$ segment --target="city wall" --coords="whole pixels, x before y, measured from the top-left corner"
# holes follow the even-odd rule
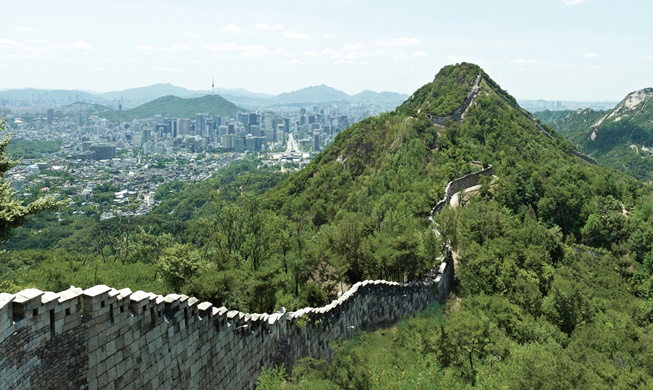
[[[268,314],[251,314],[233,311],[181,295],[164,296],[126,289],[118,291],[102,284],[83,291],[73,287],[60,293],[44,292],[34,289],[25,290],[15,295],[0,294],[0,389],[19,389],[236,389],[253,387],[262,368],[270,368],[279,363],[291,368],[301,357],[327,358],[331,356],[330,343],[336,340],[350,338],[355,331],[372,326],[392,323],[401,317],[423,309],[438,298],[445,299],[453,280],[453,270],[449,269],[434,280],[402,284],[384,281],[366,281],[358,283],[331,304],[320,308],[305,308],[295,312]]]
[[[473,101],[476,99],[480,90],[481,74],[478,74],[476,78],[471,90],[462,105],[455,111],[450,115],[441,117],[432,115],[427,115],[434,124],[443,126],[447,124],[445,123],[450,120],[456,122],[458,122],[462,120],[464,114]]]
[[[488,167],[476,172],[455,179],[449,182],[445,190],[444,198],[438,202],[432,209],[432,216],[435,214],[440,212],[450,201],[453,195],[458,192],[477,185],[481,176],[487,175],[492,176],[493,174],[492,166],[488,164]]]

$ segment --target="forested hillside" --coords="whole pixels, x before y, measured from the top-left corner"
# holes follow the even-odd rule
[[[76,216],[64,217],[62,222],[45,214],[17,232],[3,258],[3,289],[18,289],[30,285],[54,291],[70,284],[86,287],[100,283],[164,293],[175,291],[242,311],[271,312],[282,305],[289,309],[322,305],[337,295],[339,286],[370,278],[405,281],[419,279],[435,264],[444,237],[456,250],[456,296],[447,304],[392,328],[356,336],[354,341],[341,345],[331,362],[308,361],[290,376],[280,368],[261,378],[260,388],[460,388],[473,385],[494,388],[632,388],[653,386],[653,251],[653,194],[646,184],[615,171],[591,165],[572,155],[573,146],[552,130],[549,138],[484,71],[474,64],[461,64],[446,67],[394,112],[367,119],[339,134],[334,143],[302,170],[287,177],[253,159],[217,173],[214,178],[201,184],[166,183],[155,195],[163,202],[151,215],[131,220],[92,221]],[[478,195],[465,197],[459,209],[446,209],[435,218],[441,237],[436,237],[428,220],[431,208],[442,197],[447,181],[478,169],[478,163],[494,166],[495,184],[484,181]],[[427,115],[447,116],[460,107],[480,73],[480,91],[461,121],[434,126]]]
[[[571,111],[552,112],[548,111],[535,113],[535,116],[544,123],[558,130],[561,134],[584,152],[592,155],[602,164],[649,182],[653,179],[653,127],[653,88],[648,88],[628,94],[614,109],[607,111],[594,111],[590,109],[582,109]]]
[[[338,347],[335,358],[330,362],[307,361],[290,376],[281,369],[269,372],[260,382],[260,388],[460,388],[472,385],[487,388],[625,388],[650,387],[653,370],[651,282],[651,222],[653,206],[650,188],[634,179],[590,164],[569,155],[573,146],[554,133],[552,141],[542,134],[531,120],[500,98],[484,75],[483,90],[462,121],[436,130],[436,139],[431,151],[438,175],[446,175],[445,166],[456,172],[456,162],[476,160],[492,164],[499,179],[497,186],[488,188],[457,211],[447,209],[435,219],[444,235],[452,242],[459,255],[456,273],[458,281],[457,295],[447,306],[403,322],[399,326],[369,334],[361,334]],[[416,120],[429,111],[412,110]],[[419,107],[430,106],[417,100]]]

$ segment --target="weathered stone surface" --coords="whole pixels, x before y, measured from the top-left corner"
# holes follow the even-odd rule
[[[337,300],[322,308],[305,308],[293,313],[253,314],[213,307],[210,303],[179,295],[162,296],[141,291],[116,290],[106,286],[98,286],[82,291],[73,287],[60,293],[25,290],[16,295],[0,294],[0,309],[4,315],[0,325],[0,356],[0,389],[34,388],[79,389],[104,388],[122,389],[153,388],[187,389],[204,388],[252,388],[261,369],[283,363],[290,368],[302,357],[326,358],[330,356],[329,343],[338,339],[351,337],[354,331],[378,322],[388,322],[421,309],[437,299],[433,284],[420,283],[417,287],[382,281],[360,283]],[[12,305],[29,310],[21,328],[14,328],[11,313]],[[298,327],[298,319],[305,316],[307,320]]]

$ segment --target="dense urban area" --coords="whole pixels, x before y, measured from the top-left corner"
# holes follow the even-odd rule
[[[173,118],[156,115],[150,118],[125,121],[113,121],[98,115],[96,105],[76,102],[65,104],[55,100],[48,102],[11,102],[15,107],[6,107],[6,126],[13,135],[11,155],[21,161],[6,176],[18,194],[29,198],[46,192],[69,201],[76,211],[106,219],[116,216],[144,215],[156,205],[154,194],[161,183],[173,181],[200,181],[209,177],[218,169],[249,154],[256,153],[269,165],[278,165],[281,170],[298,169],[310,161],[311,157],[330,144],[338,133],[354,123],[389,108],[368,104],[335,104],[276,108],[274,113],[268,110],[238,113],[234,118],[198,112],[193,118]]]

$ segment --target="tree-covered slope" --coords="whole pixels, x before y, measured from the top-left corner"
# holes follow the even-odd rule
[[[626,388],[651,386],[653,372],[651,303],[652,269],[646,265],[651,252],[653,204],[649,186],[572,156],[572,146],[549,128],[550,138],[483,72],[480,92],[461,122],[431,127],[424,120],[435,95],[460,102],[462,93],[450,98],[445,89],[457,80],[466,83],[479,73],[476,67],[464,65],[472,73],[463,78],[457,65],[424,87],[394,113],[368,121],[346,133],[306,170],[290,177],[267,194],[285,213],[301,212],[315,217],[311,205],[321,203],[327,211],[321,230],[338,223],[337,213],[354,213],[354,221],[373,232],[382,205],[396,211],[410,205],[412,217],[426,219],[419,212],[441,194],[443,182],[470,169],[466,163],[474,160],[492,164],[498,182],[475,197],[469,197],[459,210],[447,209],[436,217],[440,232],[453,244],[458,255],[456,295],[440,318],[412,320],[376,335],[360,335],[338,349],[332,362],[308,361],[290,377],[277,370],[261,378],[261,388],[418,388],[479,386],[493,388]],[[413,173],[409,187],[401,187],[403,168]],[[328,183],[337,183],[342,194],[334,197]],[[400,207],[398,202],[383,203],[388,195],[405,201]],[[380,226],[390,222],[381,213]],[[369,246],[378,258],[380,247]],[[413,159],[396,161],[402,154]],[[355,156],[361,163],[347,164]],[[330,207],[335,207],[336,216],[331,218]],[[412,150],[410,141],[421,146]]]
[[[647,88],[630,94],[612,110],[605,112],[586,109],[574,111],[566,111],[557,113],[545,112],[536,113],[535,116],[543,122],[555,128],[566,138],[583,151],[597,158],[600,163],[648,181],[653,179],[653,143],[653,88]]]
[[[204,113],[229,117],[235,117],[238,112],[244,112],[244,110],[220,96],[214,95],[209,95],[197,98],[182,98],[170,95],[159,98],[129,110],[106,112],[100,114],[101,116],[111,120],[127,121],[139,118],[150,118],[156,115],[161,115],[166,117],[181,118],[194,118],[197,113]]]

